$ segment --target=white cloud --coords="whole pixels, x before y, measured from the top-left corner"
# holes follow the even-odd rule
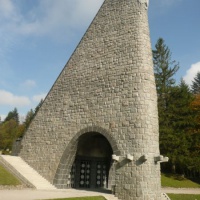
[[[187,70],[186,74],[183,78],[188,85],[191,85],[193,80],[194,80],[195,75],[196,77],[197,72],[200,72],[200,62],[198,62],[196,63],[191,65],[190,69]]]
[[[6,115],[0,115],[1,120],[0,121],[4,121],[4,120],[6,117]]]
[[[16,107],[20,106],[19,107],[28,106],[32,103],[31,102],[29,98],[25,96],[19,96],[15,95],[10,92],[4,90],[0,90],[0,105],[8,105]]]
[[[103,2],[103,0],[61,0],[58,1],[54,0],[43,0],[33,1],[33,3],[28,3],[24,0],[19,1],[9,0],[0,0],[0,45],[0,64],[5,57],[17,46],[24,37],[28,37],[32,36],[37,37],[49,37],[56,41],[68,42],[72,40],[79,32],[84,30],[89,24],[100,7]]]
[[[1,0],[0,3],[0,13],[1,13],[0,15],[6,18],[10,18],[15,12],[15,8],[14,5],[11,0]]]
[[[101,5],[104,0],[75,0],[71,1],[67,0],[61,0],[57,1],[53,0],[48,0],[36,1],[39,3],[34,6],[27,12],[24,12],[24,10],[20,9],[20,4],[15,4],[10,0],[1,0],[4,2],[10,2],[8,3],[4,3],[5,11],[7,13],[9,20],[4,26],[9,30],[14,32],[18,34],[27,35],[46,35],[57,36],[58,32],[66,34],[71,32],[73,28],[80,29],[86,25],[88,25]]]
[[[32,98],[34,102],[38,102],[38,103],[43,99],[44,100],[47,94],[45,93],[41,94],[32,96],[34,97]]]

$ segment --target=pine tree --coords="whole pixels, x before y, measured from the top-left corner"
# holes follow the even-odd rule
[[[158,99],[158,105],[160,129],[160,134],[165,134],[161,130],[166,128],[163,127],[169,127],[171,122],[167,120],[168,116],[168,113],[166,112],[168,109],[168,104],[171,91],[171,90],[175,83],[175,79],[173,78],[174,74],[178,71],[179,67],[179,64],[175,61],[171,61],[171,54],[170,50],[165,44],[163,39],[159,38],[155,46],[155,50],[153,50],[153,54],[154,72],[155,76],[156,84]]]
[[[159,38],[155,46],[155,48],[157,49],[153,50],[153,57],[154,69],[156,84],[158,95],[161,99],[167,95],[170,89],[170,87],[174,85],[175,83],[175,79],[173,78],[174,74],[178,71],[179,67],[179,65],[176,61],[172,61],[171,58],[171,54],[170,50],[165,44],[163,39],[161,38]]]
[[[155,46],[155,50],[153,50],[153,55],[154,71],[157,91],[158,99],[159,124],[160,142],[160,148],[161,154],[166,155],[170,157],[170,164],[172,169],[172,166],[175,172],[175,168],[179,151],[177,148],[180,144],[180,134],[175,134],[175,130],[173,118],[176,116],[173,110],[173,104],[172,93],[176,93],[178,89],[175,86],[175,80],[173,77],[178,70],[179,69],[179,65],[176,61],[172,61],[171,56],[170,48],[166,46],[163,39],[159,38]]]
[[[200,72],[198,72],[194,78],[194,81],[192,81],[192,87],[191,85],[192,91],[195,95],[196,94],[200,94]]]
[[[28,128],[30,124],[33,119],[35,114],[33,110],[32,109],[27,113],[24,124],[26,129]]]
[[[171,53],[169,47],[166,46],[163,39],[159,38],[155,46],[155,50],[153,50],[153,55],[154,71],[156,84],[158,99],[158,106],[160,122],[160,126],[162,127],[162,123],[164,126],[168,126],[168,122],[166,112],[166,110],[168,106],[168,100],[171,90],[171,89],[175,84],[175,80],[173,77],[178,70],[179,69],[179,65],[176,61],[172,61],[171,58]]]
[[[190,152],[189,150],[191,145],[190,140],[190,136],[187,132],[194,127],[193,112],[190,106],[193,100],[193,96],[188,86],[182,79],[180,85],[172,87],[169,96],[167,100],[167,106],[164,114],[165,116],[165,121],[163,120],[160,127],[160,148],[161,152],[170,157],[170,164],[174,171],[178,167],[182,172],[185,165],[185,160],[190,158]]]
[[[194,97],[190,90],[189,86],[187,85],[183,79],[182,79],[180,84],[177,86],[172,88],[169,101],[169,113],[171,109],[171,114],[170,114],[172,122],[173,123],[175,128],[180,130],[185,129],[183,130],[191,128],[194,124],[193,119],[193,112],[190,105],[194,99]]]
[[[186,171],[200,171],[200,165],[199,167],[200,160],[199,156],[200,150],[200,103],[200,95],[195,95],[195,99],[193,93],[200,94],[199,90],[200,86],[200,73],[198,73],[193,82],[192,93],[188,85],[182,80],[178,86],[175,85],[175,80],[173,77],[179,68],[179,64],[175,61],[171,61],[171,53],[168,47],[164,44],[164,40],[161,38],[159,38],[155,46],[156,48],[153,52],[154,70],[157,90],[158,98],[159,123],[160,143],[160,148],[161,154],[168,156],[170,159],[169,163],[164,165],[165,169],[169,170],[172,172],[179,172],[183,173]]]
[[[36,105],[35,112],[35,116],[36,114],[40,108],[43,102],[43,99],[41,99],[41,100],[37,106]]]
[[[4,121],[4,122],[8,121],[12,119],[15,120],[19,125],[19,115],[17,109],[18,108],[14,108],[14,110],[9,112],[7,116]]]

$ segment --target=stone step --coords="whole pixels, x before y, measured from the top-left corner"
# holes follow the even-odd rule
[[[1,155],[0,155],[2,163],[7,167],[18,177],[24,177],[30,184],[37,189],[42,190],[54,190],[57,188],[54,186],[50,183],[43,177],[31,167],[21,158],[17,156]]]

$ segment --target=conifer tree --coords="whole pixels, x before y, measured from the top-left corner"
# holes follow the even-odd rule
[[[160,129],[160,148],[161,152],[170,157],[170,162],[174,173],[178,165],[179,170],[183,171],[184,163],[186,159],[190,158],[190,149],[189,151],[191,145],[190,140],[190,136],[188,133],[194,126],[193,114],[193,110],[191,109],[190,105],[193,100],[193,96],[190,90],[188,85],[181,79],[181,83],[177,86],[172,87],[167,102],[168,105],[165,111],[165,118],[166,122],[161,124]]]
[[[167,120],[168,115],[167,111],[168,109],[168,105],[170,94],[171,89],[174,85],[175,84],[175,80],[173,77],[178,70],[179,69],[179,65],[176,61],[172,61],[171,58],[171,54],[170,50],[166,44],[165,44],[163,39],[159,38],[155,46],[155,50],[153,50],[153,54],[154,72],[155,76],[156,84],[158,99],[159,122],[160,124],[160,134],[165,134],[161,132],[164,127],[169,127],[171,122]]]
[[[175,152],[176,148],[179,144],[178,135],[174,135],[174,127],[172,121],[172,115],[173,111],[171,109],[170,100],[173,88],[175,84],[175,80],[173,77],[178,70],[179,69],[179,65],[176,61],[172,61],[170,49],[167,47],[162,38],[159,38],[155,46],[155,50],[153,50],[153,55],[154,71],[157,91],[158,99],[159,126],[160,140],[160,148],[161,154],[169,156],[172,166],[175,166],[177,156],[178,152]]]
[[[155,75],[156,83],[157,90],[159,97],[165,97],[170,89],[170,87],[174,85],[175,83],[175,79],[173,78],[174,74],[178,71],[179,67],[179,65],[174,59],[172,62],[171,57],[171,53],[169,47],[165,44],[163,39],[161,38],[159,38],[155,46],[155,50],[153,50],[153,55],[154,71]]]
[[[175,80],[173,77],[178,70],[179,68],[179,64],[175,61],[171,59],[171,52],[169,48],[164,42],[163,38],[159,38],[155,46],[155,50],[153,50],[153,55],[154,71],[156,84],[158,99],[158,108],[159,112],[160,126],[165,125],[163,126],[168,126],[168,121],[166,117],[167,117],[166,110],[168,106],[168,100],[170,93],[171,88],[175,85]]]
[[[181,83],[177,86],[172,88],[169,101],[169,110],[171,110],[171,118],[176,129],[181,129],[179,130],[185,129],[183,130],[191,128],[194,125],[193,120],[193,112],[190,105],[194,99],[193,95],[190,90],[189,86],[187,85],[183,79],[181,79]]]
[[[195,94],[200,94],[200,70],[196,75],[193,81],[192,82],[192,87],[191,85],[192,88],[192,92]]]
[[[8,121],[12,119],[15,120],[19,125],[19,116],[17,108],[14,108],[14,110],[9,112],[6,118],[5,118],[4,122]]]
[[[35,114],[33,110],[32,109],[27,113],[24,124],[26,129],[28,128],[31,122],[34,117]]]
[[[43,99],[41,99],[41,100],[37,106],[36,105],[35,112],[35,116],[36,114],[40,108],[43,102]]]

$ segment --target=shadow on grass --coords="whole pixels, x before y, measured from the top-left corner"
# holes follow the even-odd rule
[[[176,180],[181,181],[186,180],[188,179],[183,176],[184,175],[175,174],[168,173],[163,175],[167,176],[166,177]]]
[[[184,175],[168,173],[164,173],[166,174],[162,174],[162,180],[163,186],[172,187],[177,187],[175,188],[179,187],[192,188],[200,188],[200,178],[189,178],[184,176]]]
[[[198,178],[187,178],[190,180],[200,185],[200,177]]]
[[[166,173],[165,175],[164,173],[165,176],[169,178],[174,178],[172,179],[181,181],[186,180],[191,180],[191,181],[196,183],[199,184],[200,184],[200,177],[198,178],[187,177],[183,175],[179,174]]]

